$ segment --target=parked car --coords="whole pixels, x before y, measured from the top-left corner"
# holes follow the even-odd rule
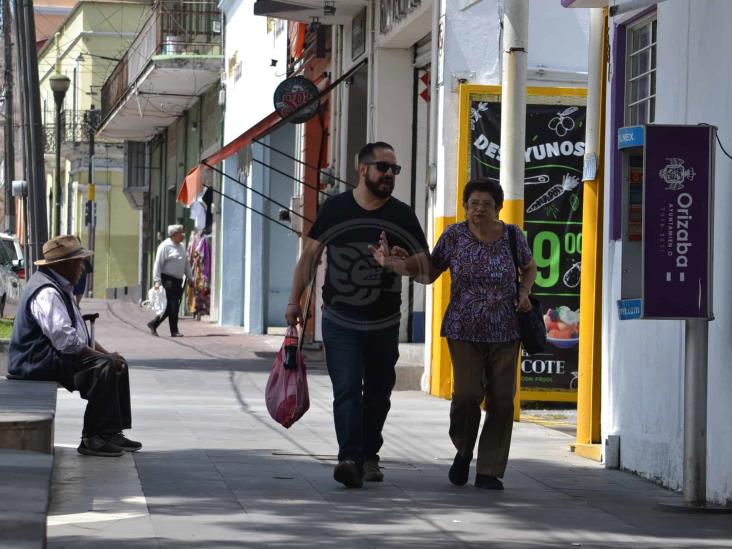
[[[7,303],[16,306],[25,283],[25,266],[23,250],[18,241],[16,236],[4,233],[0,233],[0,317],[4,316]]]

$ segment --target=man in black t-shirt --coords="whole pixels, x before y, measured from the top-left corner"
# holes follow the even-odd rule
[[[400,171],[393,148],[388,143],[376,142],[363,146],[358,157],[359,184],[355,189],[330,198],[325,202],[307,236],[303,238],[303,251],[295,269],[292,289],[285,316],[289,325],[295,325],[303,318],[299,300],[315,273],[323,249],[327,247],[327,264],[323,289],[323,316],[322,327],[328,371],[333,385],[335,426],[339,446],[338,463],[334,471],[334,478],[348,487],[360,487],[363,481],[383,481],[383,475],[378,466],[378,452],[383,442],[381,432],[390,407],[390,396],[394,385],[401,311],[401,276],[379,267],[368,246],[379,246],[382,236],[391,243],[420,258],[420,264],[429,266],[427,241],[412,208],[391,196],[395,177]]]

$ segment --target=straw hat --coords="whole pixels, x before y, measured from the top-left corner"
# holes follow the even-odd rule
[[[83,248],[78,237],[71,235],[62,235],[51,239],[44,243],[42,250],[44,258],[39,260],[35,261],[35,265],[42,266],[54,264],[70,260],[82,258],[88,258],[94,253]]]

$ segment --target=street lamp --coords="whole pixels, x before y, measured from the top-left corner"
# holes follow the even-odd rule
[[[49,78],[50,87],[53,92],[56,111],[56,126],[55,130],[56,148],[56,169],[54,185],[55,212],[54,229],[54,236],[58,236],[60,232],[61,202],[60,165],[61,137],[61,110],[65,95],[70,85],[70,79],[66,76],[59,73],[56,73]]]

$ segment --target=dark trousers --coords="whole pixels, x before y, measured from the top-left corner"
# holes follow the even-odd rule
[[[161,281],[162,285],[165,290],[167,303],[166,309],[163,315],[155,318],[154,323],[156,328],[164,321],[167,316],[171,334],[178,333],[178,315],[183,292],[182,279],[178,279],[161,273]]]
[[[365,323],[347,322],[331,319],[325,313],[322,324],[323,337],[328,371],[332,382],[334,398],[333,405],[335,427],[339,447],[338,460],[351,459],[362,465],[364,460],[379,461],[378,452],[383,444],[382,431],[390,406],[390,396],[395,383],[395,365],[399,356],[398,347],[399,325],[370,330]]]
[[[454,382],[450,416],[449,434],[458,452],[464,456],[471,455],[475,445],[481,418],[481,402],[486,402],[486,417],[478,445],[477,473],[498,477],[503,477],[507,463],[512,432],[518,351],[518,341],[499,343],[479,343],[447,339],[452,361]]]
[[[74,356],[63,359],[69,361],[73,372],[75,388],[79,391],[82,398],[88,401],[84,417],[82,436],[88,436],[104,434],[114,434],[131,428],[130,390],[128,369],[124,368],[119,374],[119,367],[113,358],[106,356],[91,356],[82,358]]]

